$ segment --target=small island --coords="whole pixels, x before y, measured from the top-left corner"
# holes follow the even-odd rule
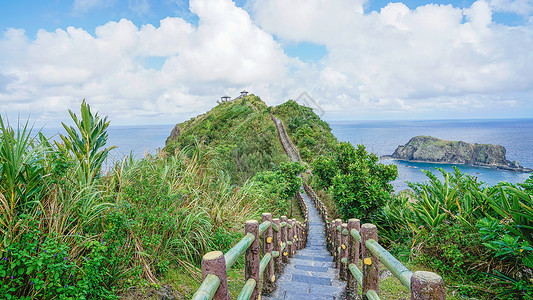
[[[508,161],[506,158],[506,149],[500,145],[469,143],[462,141],[448,141],[429,136],[417,136],[412,138],[407,144],[398,146],[392,155],[385,157],[401,160],[420,162],[457,164],[468,164],[476,166],[483,166],[518,172],[533,172],[532,169],[521,167],[517,161]]]

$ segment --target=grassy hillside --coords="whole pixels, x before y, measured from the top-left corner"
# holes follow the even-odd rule
[[[0,231],[2,235],[0,246],[0,293],[8,299],[136,299],[145,291],[152,291],[165,284],[171,285],[173,292],[189,298],[200,283],[201,275],[199,268],[202,255],[211,250],[227,250],[243,236],[242,226],[246,220],[259,218],[262,211],[298,218],[298,209],[291,200],[302,183],[298,176],[305,168],[298,163],[290,163],[281,145],[268,107],[257,97],[252,95],[233,102],[223,103],[206,113],[179,125],[181,133],[175,141],[168,144],[165,151],[139,159],[125,157],[105,174],[100,171],[111,147],[106,146],[108,118],[101,118],[83,101],[79,117],[71,111],[73,126],[64,125],[66,132],[60,144],[47,139],[22,124],[12,127],[0,118]],[[242,263],[237,263],[237,270],[230,273],[231,280],[242,284]]]
[[[242,224],[249,219],[259,218],[261,212],[290,213],[290,200],[299,179],[293,174],[299,170],[297,165],[288,164],[264,104],[254,96],[235,103],[224,104],[214,109],[214,114],[206,114],[190,121],[184,132],[202,131],[204,143],[197,143],[192,134],[170,153],[163,152],[137,160],[126,157],[106,174],[100,170],[110,148],[106,146],[108,118],[100,118],[84,101],[79,116],[71,112],[73,126],[64,125],[66,132],[60,144],[48,140],[23,124],[12,127],[0,118],[0,230],[2,238],[0,245],[0,293],[8,299],[64,299],[115,299],[131,287],[155,287],[164,282],[175,282],[174,289],[184,294],[192,293],[191,287],[200,280],[199,264],[203,253],[212,250],[226,250],[242,236]],[[247,180],[258,171],[262,171],[255,180]]]
[[[180,149],[196,142],[202,143],[214,149],[219,156],[222,169],[229,174],[233,183],[241,184],[258,172],[269,170],[280,164],[289,161],[278,138],[275,126],[269,116],[270,109],[258,96],[250,95],[232,102],[223,102],[205,114],[200,115],[178,125],[180,130],[179,136],[174,140],[169,142],[166,147],[166,151],[173,152],[176,148]]]
[[[310,162],[320,155],[330,154],[335,152],[338,142],[334,135],[331,133],[331,129],[328,123],[322,120],[315,114],[311,108],[299,105],[294,100],[290,100],[276,107],[272,111],[274,115],[282,120],[294,144],[299,148],[301,157],[305,162]]]

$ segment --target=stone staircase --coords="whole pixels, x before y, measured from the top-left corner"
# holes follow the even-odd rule
[[[285,265],[283,273],[277,280],[277,289],[271,294],[265,294],[260,298],[268,300],[308,300],[329,299],[333,300],[344,299],[345,282],[338,280],[338,269],[335,269],[333,258],[326,249],[326,244],[324,232],[324,225],[310,198],[305,193],[301,193],[309,209],[309,231],[307,244],[305,248],[297,252],[295,256],[290,261],[290,263]]]

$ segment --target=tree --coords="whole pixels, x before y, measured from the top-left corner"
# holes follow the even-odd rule
[[[393,189],[389,182],[393,181],[397,176],[397,169],[396,165],[387,165],[378,163],[379,158],[374,153],[368,153],[363,145],[358,145],[357,150],[349,142],[340,142],[333,157],[321,156],[312,163],[313,173],[316,177],[316,181],[319,187],[327,189],[330,191],[342,217],[346,219],[355,217],[365,219],[369,218],[382,205],[391,198],[391,194]]]

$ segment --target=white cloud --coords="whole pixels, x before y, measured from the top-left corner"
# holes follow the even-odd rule
[[[179,18],[164,18],[157,27],[149,24],[139,27],[125,19],[96,27],[94,36],[87,32],[93,28],[67,28],[49,32],[41,30],[34,39],[17,29],[9,29],[0,38],[0,107],[3,111],[30,112],[42,118],[67,118],[66,108],[78,109],[80,100],[86,98],[91,105],[116,123],[147,122],[155,123],[179,121],[210,109],[221,94],[236,95],[242,87],[253,92],[274,105],[307,91],[326,111],[326,117],[379,118],[473,116],[495,116],[533,113],[530,101],[533,95],[533,23],[521,26],[507,26],[492,22],[492,13],[508,2],[479,1],[464,9],[451,6],[430,4],[411,9],[401,3],[390,3],[379,12],[363,13],[364,0],[255,0],[249,4],[252,16],[229,0],[190,0],[190,10],[198,16],[198,26]],[[318,62],[308,63],[285,56],[280,44],[307,42],[325,45],[327,55]],[[163,67],[152,68],[144,62],[153,57],[160,58]],[[89,1],[84,4],[89,10],[102,3]]]
[[[355,25],[354,21],[358,16],[362,16],[363,12],[362,6],[365,0],[295,0],[291,1],[279,0],[257,0],[252,3],[252,7],[255,19],[261,25],[268,31],[286,39],[297,41],[307,41],[321,44],[327,39],[336,35],[341,31],[345,31],[347,25]]]
[[[533,11],[533,0],[489,0],[490,5],[495,11],[502,12],[513,13],[524,16],[529,16]]]
[[[285,75],[287,59],[280,47],[271,36],[257,27],[245,11],[237,7],[229,0],[193,0],[190,6],[200,19],[200,24],[196,27],[179,18],[168,18],[161,20],[159,27],[146,25],[139,28],[130,21],[124,19],[97,27],[94,36],[83,29],[71,27],[50,32],[40,30],[35,39],[29,39],[22,30],[10,29],[0,38],[0,47],[3,56],[0,60],[0,84],[0,103],[4,111],[39,112],[40,116],[59,114],[68,108],[77,109],[82,98],[86,98],[91,105],[119,123],[141,120],[145,122],[174,122],[178,116],[207,109],[215,103],[214,95],[222,95],[227,87],[254,85],[274,80]],[[166,61],[160,71],[142,66],[144,58],[151,56],[163,57]],[[154,114],[163,117],[149,119]]]
[[[533,94],[533,61],[531,57],[533,46],[532,26],[511,27],[493,23],[491,7],[486,1],[478,1],[466,9],[443,5],[430,4],[411,10],[402,3],[390,3],[378,13],[361,14],[362,3],[352,1],[332,0],[327,2],[335,10],[328,10],[323,0],[309,0],[305,2],[307,9],[303,14],[299,9],[302,4],[297,1],[267,0],[256,0],[253,5],[254,15],[262,28],[288,41],[306,41],[325,45],[329,54],[317,65],[320,75],[319,85],[305,87],[312,89],[315,97],[325,99],[336,99],[332,109],[336,107],[339,114],[380,114],[384,111],[390,111],[393,118],[396,113],[403,113],[423,107],[437,116],[440,107],[454,107],[458,113],[468,113],[463,102],[474,101],[472,96],[493,95],[493,101],[482,101],[496,112],[499,104],[509,106],[502,94],[523,91]],[[519,99],[523,104],[527,99]]]

